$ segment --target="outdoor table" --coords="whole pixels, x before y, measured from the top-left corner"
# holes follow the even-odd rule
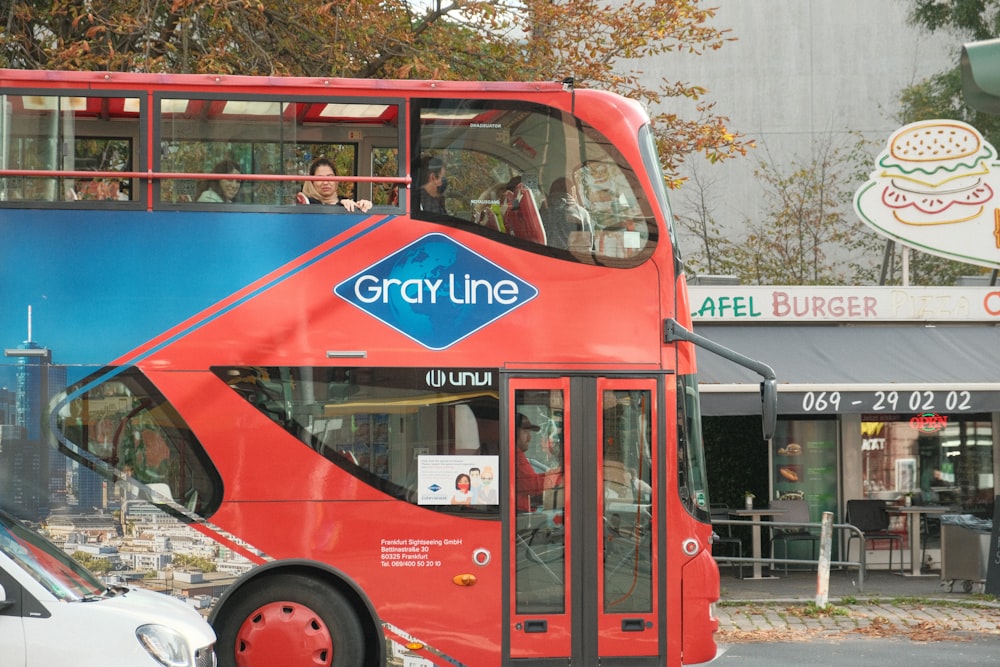
[[[907,528],[909,537],[911,564],[911,572],[903,572],[903,576],[937,576],[922,573],[921,550],[920,520],[922,514],[933,515],[940,515],[950,510],[946,507],[936,506],[915,506],[890,507],[886,508],[888,512],[907,516]]]
[[[772,576],[763,576],[761,560],[762,555],[761,538],[761,527],[760,523],[763,517],[774,517],[785,513],[785,510],[774,510],[763,508],[754,508],[750,509],[733,509],[728,512],[730,516],[749,520],[754,523],[751,527],[752,540],[753,574],[749,579],[774,579],[779,578]]]

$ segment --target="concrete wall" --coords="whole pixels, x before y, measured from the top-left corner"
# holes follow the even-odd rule
[[[832,135],[835,141],[851,144],[849,133],[858,130],[878,142],[871,151],[872,158],[899,125],[897,99],[902,88],[957,65],[962,38],[938,33],[932,36],[906,23],[910,3],[905,0],[704,0],[703,7],[719,7],[714,26],[729,29],[738,40],[700,56],[673,54],[640,63],[646,85],[652,86],[662,78],[705,86],[709,91],[705,99],[716,102],[715,112],[730,118],[729,128],[756,140],[758,148],[746,157],[711,166],[705,160],[692,160],[685,173],[695,170],[714,184],[709,188],[715,218],[728,229],[739,229],[745,219],[757,220],[762,213],[761,189],[752,174],[759,160],[769,157],[779,164],[791,164],[793,156],[807,162],[813,143]],[[676,213],[689,216],[693,210],[684,187],[670,198]],[[664,106],[694,114],[692,103],[669,99]],[[681,237],[682,251],[690,252],[692,239]]]

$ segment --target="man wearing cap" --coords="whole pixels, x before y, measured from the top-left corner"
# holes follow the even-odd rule
[[[531,496],[541,495],[545,490],[559,486],[561,482],[561,469],[553,469],[545,473],[537,473],[526,455],[533,433],[540,431],[540,427],[531,423],[530,419],[522,413],[518,413],[515,436],[516,478],[516,508],[518,512],[528,512],[532,511],[531,502]]]

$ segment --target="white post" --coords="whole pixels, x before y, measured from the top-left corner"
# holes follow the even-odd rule
[[[821,609],[825,609],[828,603],[829,587],[830,559],[832,531],[832,522],[833,516],[831,512],[823,512],[821,526],[820,549],[817,578],[817,588],[815,604]]]

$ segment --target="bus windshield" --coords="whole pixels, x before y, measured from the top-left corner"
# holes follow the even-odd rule
[[[678,489],[683,505],[694,515],[705,521],[709,515],[707,472],[704,459],[699,395],[697,390],[696,375],[680,375],[677,380],[678,406]]]

